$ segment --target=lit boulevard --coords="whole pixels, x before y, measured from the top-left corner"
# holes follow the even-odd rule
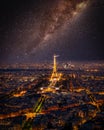
[[[5,67],[0,70],[0,78],[1,82],[0,91],[1,96],[0,97],[0,128],[6,129],[7,128],[19,130],[63,130],[67,129],[74,130],[78,130],[89,129],[87,130],[102,129],[103,127],[103,117],[104,93],[103,89],[104,85],[104,74],[103,76],[104,68],[103,70],[104,64],[93,64],[90,68],[90,64],[81,65],[77,64],[67,63],[61,63],[61,67],[57,61],[58,55],[54,55],[53,58],[53,70],[49,69],[49,67],[44,68],[40,69],[40,67],[37,69],[25,69],[27,68],[19,69],[5,69]]]

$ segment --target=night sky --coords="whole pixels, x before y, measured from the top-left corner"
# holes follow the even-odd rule
[[[104,60],[104,4],[103,0],[3,0],[0,4],[0,64],[17,63],[30,63],[43,62],[52,59],[52,54],[56,54],[60,55],[60,60],[63,61],[71,61],[69,60],[76,61],[100,61]]]

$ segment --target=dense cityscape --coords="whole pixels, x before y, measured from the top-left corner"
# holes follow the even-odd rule
[[[2,65],[0,69],[0,130],[70,130],[103,130],[104,114],[104,63],[97,62],[93,63],[57,62],[57,55],[54,55],[53,63],[47,63],[31,65],[17,65],[19,64],[13,65]]]
[[[0,130],[104,130],[104,28],[104,0],[2,0],[0,3]]]

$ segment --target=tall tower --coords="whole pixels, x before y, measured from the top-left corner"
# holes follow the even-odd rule
[[[55,55],[54,56],[54,60],[53,69],[53,73],[55,77],[57,74],[57,67],[56,58],[59,56]]]
[[[57,63],[56,59],[58,56],[59,55],[54,55],[53,58],[54,58],[53,61],[53,70],[50,81],[58,81],[60,78],[60,74],[57,73]]]

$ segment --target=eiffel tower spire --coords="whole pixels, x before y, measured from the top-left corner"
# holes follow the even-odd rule
[[[53,61],[53,70],[50,81],[59,80],[59,74],[57,72],[57,63],[56,59],[58,56],[59,55],[54,55],[53,58],[54,58]]]
[[[56,74],[57,72],[57,64],[56,59],[57,55],[54,55],[54,60],[53,73]]]

